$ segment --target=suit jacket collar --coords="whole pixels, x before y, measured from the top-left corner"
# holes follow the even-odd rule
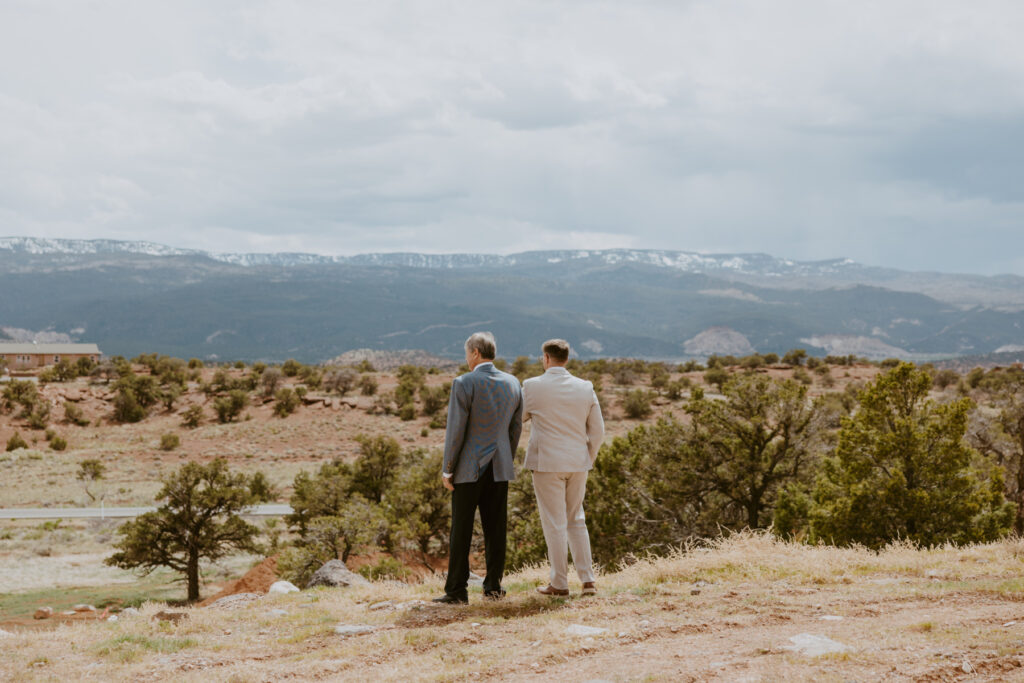
[[[545,374],[560,375],[570,375],[569,371],[563,366],[552,366],[545,371]]]
[[[489,361],[486,361],[479,364],[474,368],[474,372],[492,372],[496,371],[496,369],[493,362]]]

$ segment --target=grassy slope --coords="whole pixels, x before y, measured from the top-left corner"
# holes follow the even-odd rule
[[[439,593],[439,580],[413,586],[385,583],[354,589],[319,590],[266,598],[239,610],[194,609],[177,625],[152,619],[162,605],[145,604],[140,615],[111,623],[77,624],[56,630],[0,636],[0,678],[19,680],[65,679],[85,672],[100,680],[162,680],[229,681],[301,679],[360,680],[472,680],[494,678],[521,680],[967,680],[1008,680],[1023,676],[1024,610],[1020,603],[1020,563],[1024,542],[1015,540],[968,548],[921,550],[897,544],[879,553],[784,543],[763,535],[738,535],[705,549],[693,548],[672,558],[640,563],[601,577],[599,597],[552,600],[536,596],[531,589],[547,578],[539,568],[507,578],[508,598],[501,603],[484,603],[476,592],[467,608],[368,609],[379,601],[425,600]],[[790,638],[802,632],[828,636],[853,648],[846,653],[809,657],[786,650]],[[337,624],[368,624],[378,629],[372,634],[344,637],[333,633]],[[609,629],[593,638],[566,635],[566,628],[576,623]]]

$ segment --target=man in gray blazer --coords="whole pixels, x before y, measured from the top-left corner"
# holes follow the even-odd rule
[[[508,482],[514,478],[513,460],[522,430],[522,392],[516,377],[498,370],[493,363],[496,353],[495,339],[490,332],[476,332],[465,341],[466,362],[471,371],[458,377],[453,381],[448,412],[442,476],[443,485],[452,492],[452,514],[448,573],[444,595],[433,601],[450,604],[466,604],[468,600],[469,556],[475,513],[479,509],[484,536],[486,573],[483,586],[485,598],[500,599],[505,593],[501,587],[505,561],[506,541]]]
[[[536,590],[543,595],[564,596],[569,594],[567,574],[567,544],[571,551],[577,573],[582,583],[584,596],[596,593],[589,537],[583,507],[587,477],[599,450],[604,434],[604,424],[600,406],[591,382],[574,377],[565,368],[571,350],[567,341],[553,338],[542,345],[542,360],[546,371],[542,376],[526,380],[523,385],[524,405],[524,420],[531,420],[531,434],[524,467],[533,471],[533,482],[551,570],[549,584]]]

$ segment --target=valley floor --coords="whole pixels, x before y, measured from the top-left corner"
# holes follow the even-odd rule
[[[546,571],[536,568],[505,579],[509,595],[503,602],[484,602],[476,591],[468,607],[434,607],[428,599],[441,593],[439,579],[413,585],[384,582],[351,589],[319,589],[295,594],[263,597],[235,608],[175,608],[187,616],[176,622],[155,618],[167,605],[149,602],[137,615],[50,628],[10,627],[0,637],[0,680],[164,680],[187,681],[367,680],[763,681],[799,680],[985,681],[1024,680],[1024,581],[1020,574],[1024,540],[1010,540],[979,546],[922,550],[898,544],[879,552],[789,544],[761,534],[740,534],[705,548],[692,547],[672,558],[640,562],[600,577],[598,597],[581,598],[576,585],[569,600],[541,598],[532,591],[546,579]],[[830,645],[836,652],[820,654],[798,649],[804,643]],[[570,632],[580,625],[603,630],[575,635]]]

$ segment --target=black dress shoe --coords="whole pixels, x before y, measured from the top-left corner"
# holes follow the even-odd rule
[[[468,597],[462,597],[462,598],[451,596],[446,594],[446,595],[432,599],[432,602],[443,604],[461,604],[463,605],[468,604]]]
[[[484,598],[488,600],[497,601],[503,599],[506,595],[506,591],[501,589],[496,590],[489,590],[484,592]]]

